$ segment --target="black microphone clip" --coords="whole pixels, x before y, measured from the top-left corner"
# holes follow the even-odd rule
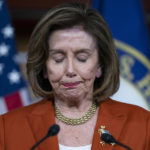
[[[113,146],[116,144],[121,146],[127,149],[127,150],[131,150],[131,148],[123,144],[118,141],[106,130],[105,131],[105,126],[101,126],[101,127],[98,131],[100,135],[102,141],[100,143],[103,145],[105,145],[105,143],[108,143],[112,145]]]
[[[101,127],[98,131],[100,135],[102,141],[100,142],[102,145],[103,146],[107,143],[112,144],[110,145],[114,146],[116,141],[110,133],[106,130],[105,131],[105,126],[101,126]]]

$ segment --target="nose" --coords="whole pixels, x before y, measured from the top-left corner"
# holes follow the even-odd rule
[[[67,64],[68,62],[67,67],[66,76],[71,78],[76,76],[74,64],[72,59],[70,58],[69,57]]]

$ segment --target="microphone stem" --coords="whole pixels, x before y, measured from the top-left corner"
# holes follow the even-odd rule
[[[33,150],[44,141],[47,137],[46,135],[44,138],[43,138],[30,149]]]
[[[132,149],[125,145],[117,141],[115,141],[115,143],[127,149],[128,150],[132,150]]]

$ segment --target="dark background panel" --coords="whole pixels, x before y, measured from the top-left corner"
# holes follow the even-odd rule
[[[51,8],[55,6],[64,2],[72,1],[70,0],[6,0],[6,1],[10,15],[12,22],[13,25],[15,29],[16,38],[16,42],[19,50],[21,51],[25,51],[27,50],[27,46],[28,40],[30,36],[33,29],[40,18]],[[142,0],[144,12],[145,17],[147,25],[150,32],[150,0]],[[87,3],[91,3],[91,0],[80,0]]]

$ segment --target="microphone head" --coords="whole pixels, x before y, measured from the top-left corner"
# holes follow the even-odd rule
[[[56,135],[59,131],[60,129],[60,127],[56,124],[55,124],[51,126],[48,131],[47,136],[47,137]]]
[[[107,143],[116,143],[116,141],[112,135],[108,133],[103,133],[101,136],[102,141],[103,141]]]

